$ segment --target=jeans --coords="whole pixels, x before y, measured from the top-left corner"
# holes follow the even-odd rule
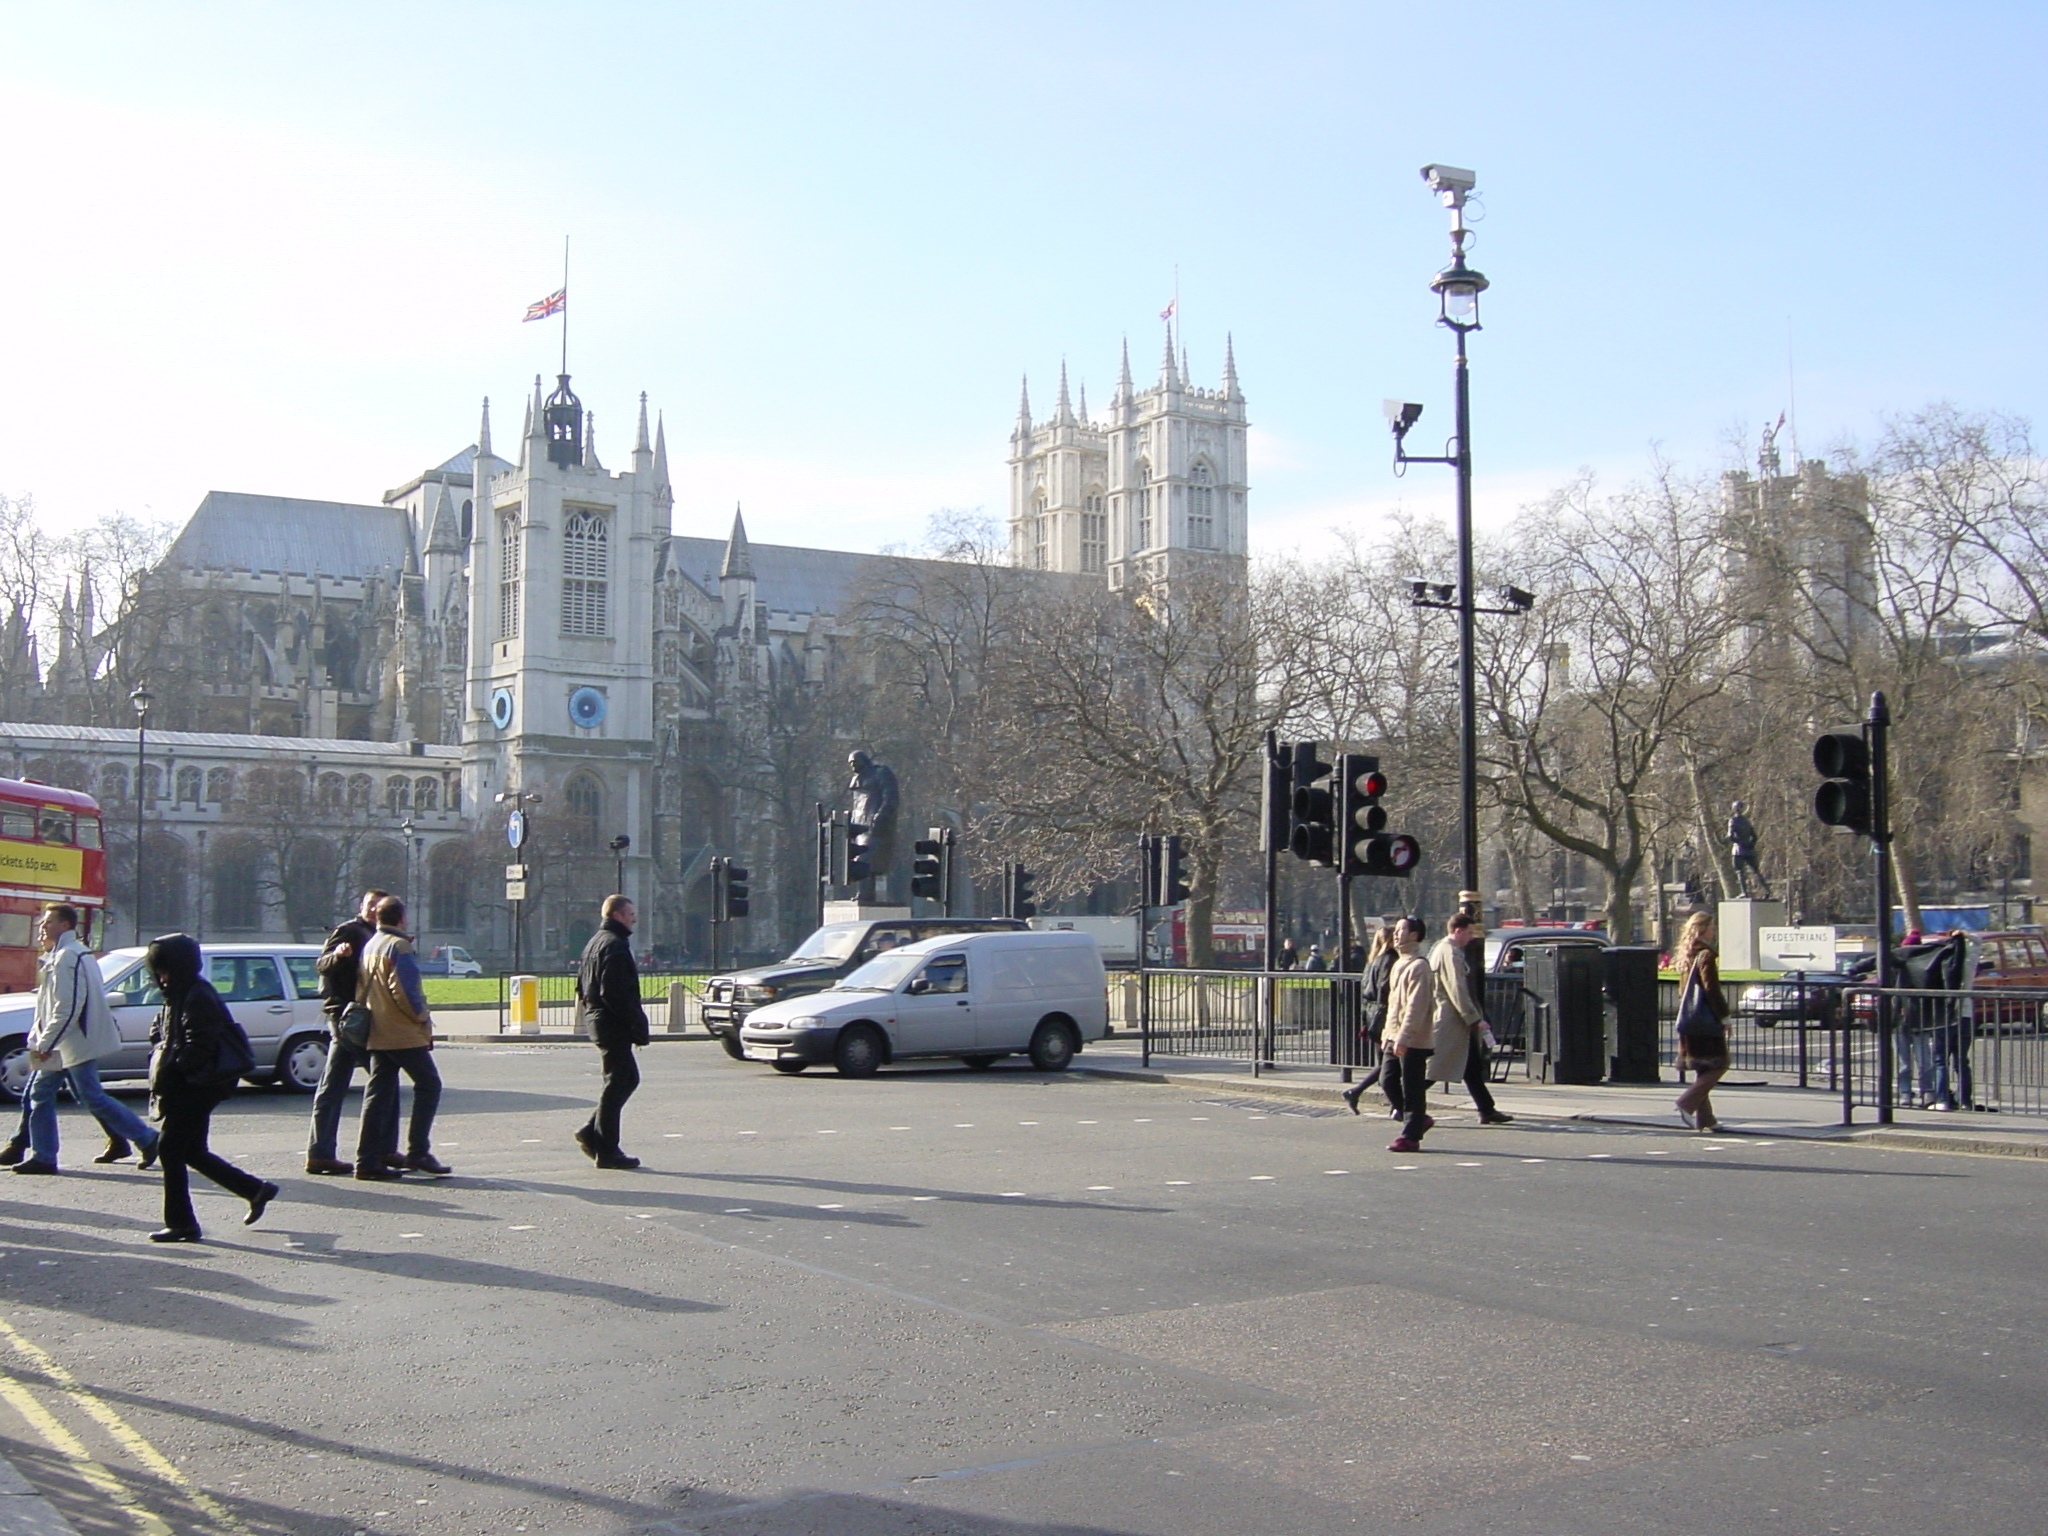
[[[1952,1099],[1949,1083],[1949,1055],[1940,1031],[1929,1029],[1900,1030],[1895,1038],[1897,1061],[1896,1099],[1900,1103],[1943,1102]],[[1917,1078],[1917,1096],[1914,1086]]]
[[[358,1146],[358,1167],[375,1166],[380,1159],[396,1154],[398,1148],[400,1072],[411,1080],[413,1088],[407,1150],[412,1156],[426,1155],[431,1149],[431,1130],[443,1089],[430,1046],[370,1052],[370,1077],[364,1100]]]
[[[61,1082],[68,1080],[75,1098],[88,1110],[111,1137],[123,1138],[146,1150],[157,1140],[157,1133],[135,1112],[112,1097],[101,1083],[96,1061],[88,1060],[67,1069],[54,1064],[31,1075],[24,1094],[24,1117],[32,1158],[55,1164],[59,1154],[59,1136],[56,1097]]]
[[[346,1098],[357,1069],[368,1070],[371,1065],[366,1053],[355,1050],[330,1031],[328,1050],[320,1082],[314,1097],[307,1155],[309,1159],[335,1159],[341,1118]]]
[[[634,1047],[629,1042],[600,1047],[603,1072],[603,1086],[598,1104],[585,1127],[606,1152],[619,1152],[622,1114],[625,1105],[639,1085],[640,1077]]]
[[[264,1188],[263,1182],[209,1150],[210,1116],[223,1096],[215,1090],[180,1087],[158,1095],[164,1125],[158,1150],[164,1177],[164,1221],[167,1228],[195,1229],[199,1226],[190,1195],[188,1168],[197,1171],[244,1200],[251,1200]]]

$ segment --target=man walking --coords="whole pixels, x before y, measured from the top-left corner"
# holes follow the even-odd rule
[[[369,1070],[369,1057],[348,1045],[338,1033],[342,1013],[356,998],[363,951],[376,931],[376,910],[388,893],[380,890],[365,891],[357,915],[339,925],[329,937],[315,965],[321,979],[322,1009],[330,1026],[328,1049],[312,1108],[306,1166],[307,1174],[346,1176],[354,1171],[353,1165],[337,1158],[339,1125],[346,1098],[358,1069]]]
[[[1482,1008],[1474,995],[1468,946],[1484,934],[1479,922],[1462,910],[1450,919],[1447,936],[1434,947],[1429,962],[1435,975],[1438,1006],[1429,1076],[1432,1081],[1445,1083],[1462,1081],[1473,1100],[1482,1124],[1508,1124],[1513,1117],[1499,1110],[1488,1087],[1488,1058],[1484,1043],[1487,1032]]]
[[[453,1171],[431,1153],[431,1131],[443,1088],[433,1057],[433,1022],[424,994],[411,941],[403,930],[407,910],[402,900],[386,895],[376,907],[377,931],[363,948],[357,997],[369,1007],[373,1021],[369,1042],[370,1074],[363,1107],[354,1176],[358,1180],[389,1181],[409,1170],[442,1177]],[[398,1157],[400,1072],[412,1081],[412,1100],[406,1156]]]
[[[632,900],[614,893],[603,901],[601,926],[582,952],[577,984],[578,1020],[602,1053],[603,1089],[590,1120],[574,1134],[579,1147],[602,1169],[630,1169],[640,1166],[639,1159],[624,1154],[620,1142],[622,1108],[639,1085],[640,1075],[633,1049],[650,1043],[650,1029],[640,996],[638,972],[630,947],[630,936],[638,918]]]
[[[1401,1074],[1404,1127],[1387,1150],[1398,1152],[1421,1151],[1422,1139],[1435,1122],[1427,1112],[1428,1069],[1434,1045],[1434,1021],[1437,1013],[1434,977],[1428,960],[1419,951],[1427,930],[1420,917],[1408,916],[1396,924],[1394,946],[1397,957],[1390,974],[1387,1012],[1383,1030],[1383,1048],[1390,1058],[1384,1070]]]
[[[21,1136],[0,1155],[0,1161],[13,1162],[16,1174],[33,1175],[58,1173],[59,1136],[56,1097],[59,1086],[68,1083],[77,1102],[86,1106],[110,1137],[110,1146],[96,1161],[113,1162],[125,1157],[133,1144],[142,1148],[141,1166],[146,1169],[156,1161],[159,1136],[142,1118],[110,1096],[99,1080],[97,1060],[120,1049],[121,1038],[107,1002],[103,978],[96,960],[76,935],[79,911],[66,903],[46,906],[36,932],[42,948],[34,1020],[27,1042],[31,1069],[23,1097],[27,1159],[20,1157]]]

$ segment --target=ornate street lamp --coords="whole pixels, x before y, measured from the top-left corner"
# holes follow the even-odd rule
[[[145,684],[139,684],[131,693],[130,700],[137,716],[137,764],[134,788],[136,807],[133,942],[139,948],[142,943],[142,897],[144,872],[143,817],[144,795],[144,778],[147,719],[155,698]]]

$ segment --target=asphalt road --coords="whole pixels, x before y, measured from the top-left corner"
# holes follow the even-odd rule
[[[653,1047],[627,1126],[644,1170],[599,1174],[569,1142],[596,1088],[595,1053],[582,1046],[446,1047],[441,1151],[458,1175],[391,1186],[301,1177],[306,1100],[252,1091],[222,1111],[215,1146],[287,1189],[259,1228],[240,1226],[241,1204],[203,1185],[204,1246],[155,1248],[157,1182],[133,1169],[0,1181],[0,1450],[85,1533],[705,1533],[709,1536],[1396,1531],[1422,1536],[1708,1536],[1759,1531],[2040,1536],[2048,1500],[2041,1331],[2048,1312],[2040,1163],[1530,1122],[1489,1130],[1447,1113],[1421,1156],[1388,1154],[1389,1123],[1314,1107],[1023,1069],[781,1077],[696,1044]],[[87,1168],[92,1126],[66,1108],[67,1162]]]

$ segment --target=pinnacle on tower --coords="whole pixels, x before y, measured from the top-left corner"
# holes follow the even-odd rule
[[[1237,400],[1242,398],[1235,365],[1233,337],[1226,332],[1226,353],[1223,377],[1223,393],[1226,400]]]
[[[665,421],[658,413],[657,417],[653,458],[653,477],[658,494],[670,494],[670,479],[665,434]]]
[[[1123,338],[1119,376],[1113,402],[1128,401],[1133,392],[1133,383],[1131,374],[1128,341],[1127,337]]]
[[[1089,413],[1085,382],[1079,386],[1079,395],[1078,414],[1080,419],[1085,423],[1089,418]]]
[[[720,573],[721,579],[754,579],[750,548],[740,508],[736,503],[735,514]]]
[[[639,409],[634,452],[636,456],[650,451],[647,410],[647,393],[642,391],[639,398]]]
[[[1160,382],[1162,386],[1170,389],[1178,387],[1179,383],[1176,372],[1176,365],[1174,353],[1174,339],[1170,325],[1167,329],[1162,360]]]
[[[1028,436],[1032,427],[1032,419],[1028,391],[1028,373],[1022,377],[1018,423],[1015,436]]]
[[[1063,359],[1061,366],[1059,390],[1055,415],[1055,424],[1071,424],[1074,419],[1069,396],[1067,365]]]
[[[483,397],[480,422],[475,452],[475,457],[478,462],[494,457],[491,441],[489,397]]]

